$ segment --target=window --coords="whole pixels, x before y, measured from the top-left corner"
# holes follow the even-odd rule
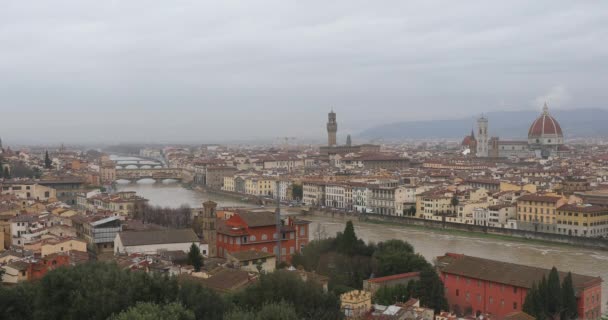
[[[469,302],[470,296],[469,292],[466,292],[465,299],[468,303]]]
[[[459,295],[459,289],[456,289],[455,294],[458,298]]]
[[[489,304],[493,304],[493,298],[491,295],[489,298]]]
[[[516,310],[517,310],[517,303],[515,302],[513,302],[513,309]]]

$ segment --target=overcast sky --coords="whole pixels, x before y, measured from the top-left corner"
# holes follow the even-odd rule
[[[0,0],[0,136],[6,142],[117,142],[121,141],[164,142],[202,142],[294,136],[304,140],[324,138],[327,113],[332,107],[338,113],[339,133],[356,132],[373,125],[406,120],[465,117],[493,110],[539,109],[545,100],[554,108],[608,107],[608,1],[428,1],[226,1],[142,1],[60,1]]]

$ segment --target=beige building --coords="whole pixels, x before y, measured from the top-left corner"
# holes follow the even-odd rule
[[[324,205],[324,193],[325,185],[321,183],[311,182],[303,182],[303,201],[306,205],[311,206]]]
[[[248,251],[244,251],[229,253],[227,253],[227,259],[229,263],[242,270],[250,272],[259,272],[270,273],[275,271],[276,261],[276,256],[272,253],[250,250]]]
[[[100,167],[100,179],[102,184],[109,184],[115,181],[116,179],[116,167],[114,163],[115,162],[109,162],[103,163]]]
[[[55,189],[47,186],[40,185],[34,182],[29,182],[20,181],[16,182],[4,182],[0,183],[0,194],[7,195],[13,195],[20,199],[30,199],[41,200],[46,201],[50,199],[56,199],[57,195]]]
[[[40,247],[41,258],[51,254],[64,252],[73,251],[87,252],[87,243],[82,240],[71,238],[65,239],[53,239],[45,240]]]
[[[372,293],[368,291],[358,290],[353,290],[340,295],[341,309],[345,315],[347,319],[361,319],[371,310],[372,306]]]

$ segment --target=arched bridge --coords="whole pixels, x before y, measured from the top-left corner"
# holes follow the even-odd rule
[[[116,169],[116,180],[127,180],[134,181],[144,179],[153,179],[158,181],[168,179],[180,180],[187,179],[187,177],[184,177],[183,170],[176,168],[151,168],[147,169]]]

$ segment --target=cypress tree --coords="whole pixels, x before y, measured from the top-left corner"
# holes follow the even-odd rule
[[[203,258],[197,245],[193,243],[190,248],[190,250],[188,253],[188,261],[194,268],[195,272],[200,272],[203,262]]]
[[[575,295],[575,291],[573,286],[572,277],[570,271],[564,279],[562,283],[561,291],[562,295],[562,319],[576,319],[578,314],[577,313],[577,303]]]
[[[344,231],[339,240],[338,247],[338,251],[345,254],[350,255],[354,255],[358,240],[355,233],[353,223],[349,220],[346,224]]]
[[[52,161],[49,156],[48,149],[45,153],[45,160],[44,158],[45,168],[47,169],[51,169],[52,165]]]
[[[559,275],[557,270],[554,266],[549,273],[549,277],[547,283],[547,301],[546,310],[549,316],[553,318],[558,317],[562,310],[562,298],[561,287],[559,279]]]

